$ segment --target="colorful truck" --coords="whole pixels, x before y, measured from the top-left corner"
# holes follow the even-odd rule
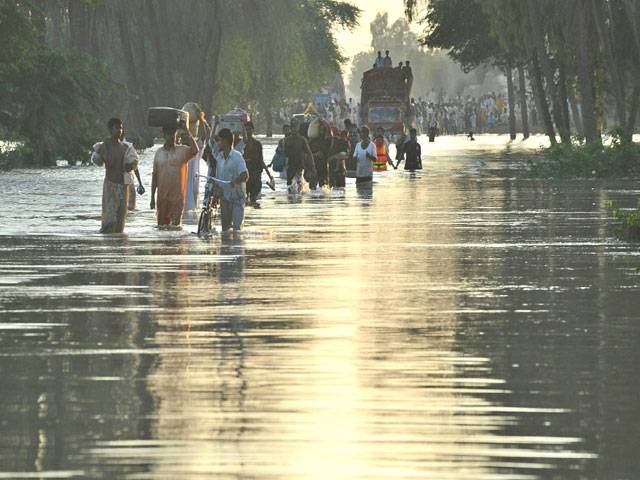
[[[405,133],[408,122],[410,95],[404,73],[400,68],[382,67],[364,71],[361,87],[361,123],[368,126],[372,134],[381,126],[387,135],[392,141]]]

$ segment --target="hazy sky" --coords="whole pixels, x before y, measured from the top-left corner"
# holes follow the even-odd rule
[[[341,29],[336,32],[336,38],[343,52],[346,56],[351,57],[360,52],[369,48],[371,41],[371,37],[369,26],[379,12],[384,12],[388,13],[390,24],[404,15],[403,0],[350,0],[350,3],[354,4],[362,10],[359,26],[350,32]],[[348,73],[351,65],[350,62],[343,66],[343,72]]]
[[[358,27],[351,32],[340,29],[337,33],[336,37],[343,51],[346,55],[351,56],[363,50],[367,49],[370,45],[371,37],[369,27],[371,22],[379,12],[388,12],[390,23],[403,15],[403,0],[350,0],[350,3],[354,4],[362,10]]]

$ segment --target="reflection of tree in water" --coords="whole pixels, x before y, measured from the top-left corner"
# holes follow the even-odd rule
[[[583,213],[593,211],[593,205],[603,205],[600,190],[588,190],[580,186],[533,185],[529,182],[506,180],[488,187],[479,182],[461,186],[472,210],[474,205],[494,206],[509,214],[495,219],[503,224],[491,229],[491,238],[480,227],[468,232],[477,243],[490,242],[528,245],[496,249],[471,249],[460,260],[460,270],[470,288],[459,295],[459,308],[492,312],[461,314],[465,335],[459,339],[462,347],[472,355],[490,355],[495,374],[506,380],[505,388],[513,393],[503,398],[508,406],[569,409],[568,413],[523,414],[502,429],[505,435],[528,435],[576,437],[585,439],[585,443],[564,446],[560,450],[597,453],[598,460],[544,460],[567,474],[570,468],[597,478],[634,478],[640,466],[628,460],[636,457],[634,451],[640,432],[637,421],[640,408],[630,393],[640,389],[636,369],[640,356],[637,347],[639,329],[629,306],[634,305],[633,290],[618,287],[633,282],[632,278],[624,277],[615,260],[603,247],[585,246],[548,247],[543,243],[592,241],[606,235],[606,220]],[[548,449],[552,447],[535,445],[531,448]]]
[[[14,308],[26,310],[14,319],[19,322],[60,323],[66,326],[48,329],[46,335],[19,338],[20,348],[14,357],[6,357],[1,360],[3,371],[0,387],[2,405],[14,405],[10,410],[0,409],[0,422],[3,426],[3,437],[12,447],[0,454],[2,469],[12,471],[84,470],[90,462],[85,449],[100,441],[148,436],[147,414],[151,406],[141,378],[145,377],[150,364],[149,356],[127,353],[116,353],[111,350],[141,348],[152,327],[147,314],[129,309],[140,305],[141,299],[124,294],[101,296],[97,286],[104,285],[108,290],[140,285],[141,274],[118,271],[117,265],[102,259],[94,266],[92,258],[79,260],[79,268],[58,278],[57,285],[61,288],[77,286],[78,294],[58,294],[55,287],[51,289],[52,295],[34,299],[26,294],[15,299]],[[45,260],[37,258],[41,252],[34,251],[31,261],[45,261],[53,266],[58,262],[65,273],[68,251],[53,249],[46,250]],[[123,472],[118,466],[104,467],[105,474],[118,476]],[[74,246],[91,256],[93,244]],[[50,279],[30,283],[29,287],[50,286]],[[83,292],[84,285],[91,285],[95,292]],[[141,467],[126,467],[127,472],[141,471]],[[12,350],[3,348],[4,353]]]

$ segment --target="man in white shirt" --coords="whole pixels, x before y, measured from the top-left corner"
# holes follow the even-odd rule
[[[240,153],[232,148],[234,138],[232,132],[224,127],[218,134],[220,151],[215,155],[216,165],[216,177],[223,182],[230,182],[221,184],[222,193],[220,201],[222,231],[227,231],[232,228],[235,232],[242,230],[245,216],[246,184],[248,177],[248,172],[245,161]]]
[[[356,145],[353,156],[356,160],[356,185],[364,183],[371,183],[373,175],[373,166],[372,162],[377,161],[377,154],[375,146],[370,140],[369,134],[370,134],[368,127],[362,127],[360,130],[361,141]]]

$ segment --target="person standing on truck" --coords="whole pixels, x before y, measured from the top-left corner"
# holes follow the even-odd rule
[[[369,129],[363,126],[360,130],[360,134],[362,139],[356,146],[353,156],[356,161],[356,185],[372,182],[373,174],[373,162],[377,161],[377,156],[375,147],[369,138]]]
[[[385,56],[383,60],[383,67],[392,67],[393,65],[392,59],[391,59],[389,50],[386,50],[385,52]]]
[[[384,65],[384,60],[382,56],[382,52],[378,50],[377,55],[373,68],[382,68]]]

